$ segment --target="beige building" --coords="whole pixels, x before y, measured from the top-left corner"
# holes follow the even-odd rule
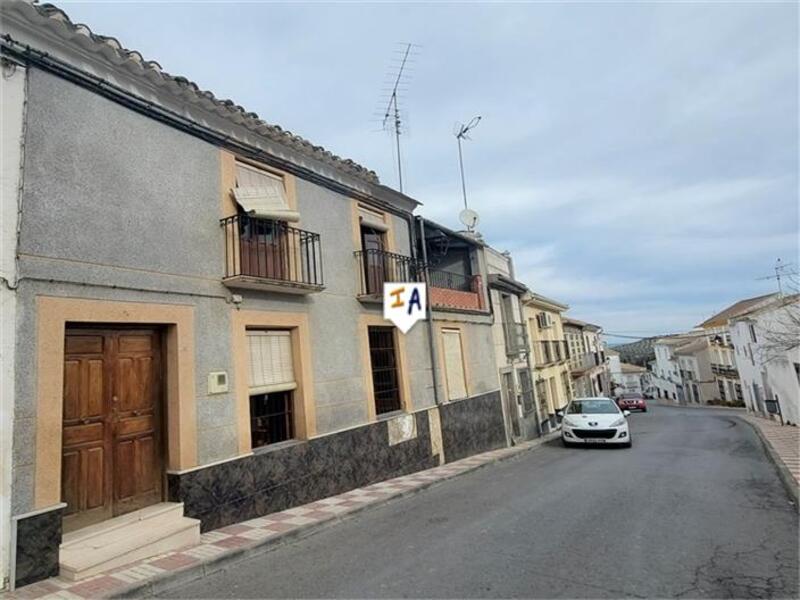
[[[567,317],[563,317],[562,324],[569,351],[569,365],[571,380],[572,392],[575,397],[606,396],[611,394],[609,370],[606,360],[605,352],[601,339],[602,327]]]
[[[562,313],[569,309],[568,305],[532,292],[524,300],[524,316],[528,329],[533,358],[535,392],[538,403],[540,421],[545,429],[556,426],[556,411],[566,406],[571,398],[569,359],[569,350],[565,339],[562,321]]]

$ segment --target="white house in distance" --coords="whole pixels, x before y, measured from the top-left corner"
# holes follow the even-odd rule
[[[693,339],[690,334],[667,336],[660,338],[654,343],[655,363],[652,373],[653,384],[656,389],[656,397],[683,402],[685,398],[683,383],[675,350]]]
[[[777,405],[781,416],[772,417],[794,425],[800,424],[800,337],[797,330],[800,325],[800,293],[791,296],[775,297],[767,305],[761,304],[730,319],[730,333],[735,350],[734,354],[744,392],[744,398],[748,411],[769,417],[768,404]]]
[[[648,390],[649,384],[648,372],[646,368],[637,365],[626,363],[621,361],[619,353],[612,349],[607,349],[606,352],[610,381],[611,379],[612,394],[617,395],[623,393],[644,393]]]

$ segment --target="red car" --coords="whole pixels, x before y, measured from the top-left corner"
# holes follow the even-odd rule
[[[647,406],[646,401],[643,395],[639,393],[625,393],[618,396],[617,403],[620,409],[625,410],[640,410],[643,412],[647,412]]]

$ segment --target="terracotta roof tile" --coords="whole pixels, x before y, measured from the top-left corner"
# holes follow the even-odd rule
[[[380,182],[376,173],[349,159],[343,158],[276,125],[270,124],[231,100],[217,98],[211,91],[203,90],[195,83],[185,77],[168,73],[155,60],[147,60],[137,51],[125,48],[116,38],[95,33],[85,24],[73,22],[63,10],[52,4],[39,4],[32,0],[3,0],[4,7],[15,8],[17,12],[33,25],[47,27],[64,40],[101,56],[117,68],[123,68],[155,85],[165,88],[183,100],[213,111],[232,122],[243,126],[273,141],[287,146],[300,153],[335,167],[351,175],[373,184]]]

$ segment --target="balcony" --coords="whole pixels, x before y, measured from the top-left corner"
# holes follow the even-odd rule
[[[388,282],[399,282],[418,281],[419,273],[414,261],[408,256],[377,250],[354,251],[359,277],[358,298],[363,301],[382,301],[383,291],[383,283]]]
[[[521,323],[514,323],[504,322],[503,326],[506,350],[506,354],[510,356],[521,354],[526,352],[528,348],[527,339],[527,334],[525,325]]]
[[[713,374],[724,377],[731,378],[739,378],[739,374],[737,369],[733,366],[716,364],[711,364],[711,369]]]
[[[228,287],[298,294],[309,294],[323,289],[322,255],[319,234],[291,227],[282,222],[242,215],[237,215],[220,220],[225,236],[225,276],[222,283]]]
[[[480,275],[469,276],[445,271],[428,270],[428,291],[430,304],[435,308],[471,311],[485,311],[483,296],[483,287]]]
[[[569,359],[568,347],[565,341],[561,340],[545,340],[543,341],[534,342],[534,355],[536,366],[540,367],[547,366],[564,361]]]

